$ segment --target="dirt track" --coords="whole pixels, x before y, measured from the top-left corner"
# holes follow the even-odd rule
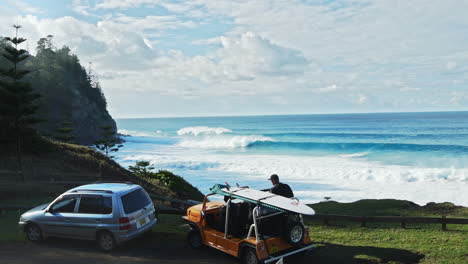
[[[27,242],[13,242],[9,243],[3,242],[0,245],[0,264],[13,264],[17,263],[34,264],[40,263],[49,264],[73,264],[110,263],[114,264],[135,263],[159,263],[163,264],[188,263],[240,263],[234,258],[211,249],[195,250],[190,249],[183,241],[166,241],[169,243],[162,243],[152,244],[146,243],[155,239],[140,238],[125,244],[114,251],[110,253],[105,253],[98,250],[92,241],[79,241],[64,239],[51,239],[38,244]]]
[[[105,264],[143,263],[162,264],[208,263],[241,264],[237,259],[219,251],[208,248],[204,248],[200,250],[194,250],[188,247],[184,239],[179,238],[170,238],[159,233],[152,233],[124,244],[111,253],[105,253],[98,250],[92,241],[80,241],[64,239],[52,238],[38,244],[29,242],[0,242],[0,263],[3,264],[68,264],[90,264],[94,263]],[[159,235],[162,239],[157,239]]]

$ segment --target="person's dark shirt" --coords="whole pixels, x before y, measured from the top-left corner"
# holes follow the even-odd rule
[[[278,183],[279,184],[275,184],[269,191],[274,194],[283,196],[289,198],[295,197],[292,190],[288,184]]]

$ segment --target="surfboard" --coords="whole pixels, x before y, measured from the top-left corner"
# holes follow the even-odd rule
[[[310,207],[294,199],[288,198],[278,195],[273,194],[269,192],[261,191],[249,188],[243,187],[229,187],[225,185],[218,184],[210,189],[213,193],[238,199],[245,200],[249,202],[256,203],[269,207],[283,211],[283,210],[305,215],[314,215],[315,211]]]

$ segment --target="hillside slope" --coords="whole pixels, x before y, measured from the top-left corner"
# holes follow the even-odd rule
[[[185,200],[189,199],[200,200],[203,198],[203,194],[187,182],[183,182],[183,188],[171,190],[170,188],[156,179],[145,179],[135,176],[129,171],[122,167],[116,162],[99,152],[91,148],[79,145],[56,142],[42,137],[36,137],[30,139],[23,154],[23,172],[27,182],[51,182],[62,181],[73,182],[116,181],[130,181],[141,185],[151,192],[167,197]],[[16,161],[14,156],[13,146],[5,146],[4,151],[0,151],[0,181],[17,182],[21,180],[16,174]]]

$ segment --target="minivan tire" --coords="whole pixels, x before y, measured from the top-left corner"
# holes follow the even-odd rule
[[[43,238],[42,231],[38,225],[31,223],[29,224],[27,224],[25,228],[25,232],[28,240],[34,242],[38,242],[43,240]]]
[[[102,231],[98,232],[96,241],[99,248],[104,251],[110,251],[114,249],[116,245],[115,239],[112,233],[111,233],[107,231]]]

